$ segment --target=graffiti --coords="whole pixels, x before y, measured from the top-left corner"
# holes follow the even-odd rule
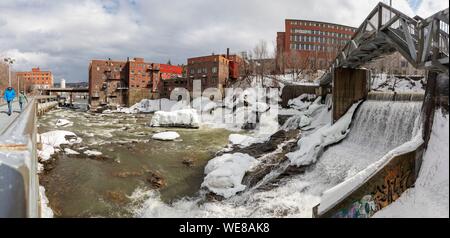
[[[406,170],[403,166],[398,165],[388,170],[386,175],[382,184],[376,186],[374,192],[371,193],[374,199],[378,210],[379,210],[387,206],[391,203],[398,199],[405,190],[409,188],[409,183],[411,172],[410,170]]]
[[[345,208],[336,213],[333,217],[334,218],[369,218],[377,211],[377,207],[372,195],[365,195],[361,200],[353,202],[348,208]]]

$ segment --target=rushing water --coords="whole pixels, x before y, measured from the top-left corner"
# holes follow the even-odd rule
[[[82,120],[74,124],[73,131],[83,137],[89,146],[115,158],[114,162],[97,161],[85,159],[61,158],[55,168],[46,177],[46,187],[51,207],[61,216],[126,216],[149,217],[311,217],[312,207],[318,204],[322,193],[363,169],[392,149],[411,139],[415,123],[420,111],[420,102],[368,101],[363,103],[357,111],[348,136],[342,142],[327,149],[315,165],[311,166],[305,173],[281,179],[278,184],[269,190],[253,188],[226,200],[205,203],[202,194],[183,198],[196,193],[203,177],[203,167],[213,152],[217,150],[226,143],[227,132],[212,130],[178,130],[184,142],[141,142],[130,148],[108,143],[119,137],[123,140],[145,138],[155,130],[144,126],[151,116],[84,115],[64,112],[69,118]],[[168,181],[168,188],[157,191],[146,186],[143,177],[117,178],[113,174],[120,171],[136,171],[145,170],[144,166],[154,169],[159,169]],[[186,153],[190,153],[200,161],[195,168],[186,168],[181,164],[180,157],[184,157]],[[41,130],[57,119],[56,112],[52,112],[42,119]],[[116,191],[126,195],[123,201]]]
[[[57,217],[125,217],[133,215],[130,209],[132,199],[128,198],[136,189],[153,190],[146,180],[149,175],[149,171],[161,174],[167,185],[160,190],[161,199],[166,202],[182,197],[194,195],[200,189],[200,185],[203,180],[203,169],[209,159],[213,158],[215,153],[226,145],[229,132],[222,129],[169,129],[178,132],[182,140],[172,141],[157,141],[151,139],[151,135],[157,132],[169,130],[160,128],[150,128],[148,124],[151,118],[151,114],[141,115],[109,114],[92,114],[76,111],[59,109],[50,112],[39,119],[39,133],[55,130],[65,130],[73,132],[83,139],[82,143],[73,150],[97,150],[110,159],[104,160],[90,159],[84,154],[74,156],[59,153],[53,169],[41,176],[41,183],[45,186],[50,205]],[[60,117],[74,122],[73,126],[58,128],[54,124]],[[188,158],[194,162],[190,167],[182,162]]]
[[[316,164],[312,166],[303,174],[282,179],[277,186],[270,190],[251,189],[234,197],[220,202],[204,203],[199,203],[199,199],[182,199],[169,205],[161,201],[157,193],[140,190],[134,193],[134,199],[143,201],[140,208],[136,210],[136,215],[142,217],[311,217],[313,206],[317,205],[323,192],[348,178],[377,160],[390,150],[411,139],[419,113],[421,102],[390,102],[368,101],[363,103],[357,112],[348,137],[338,144],[330,147],[325,151]]]

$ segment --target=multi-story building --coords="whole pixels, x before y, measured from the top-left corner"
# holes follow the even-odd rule
[[[202,91],[203,90],[211,87],[220,89],[223,94],[223,89],[228,85],[238,79],[239,79],[240,75],[239,69],[241,64],[243,63],[243,59],[237,55],[230,55],[227,48],[227,54],[213,55],[197,57],[193,58],[189,58],[187,64],[187,86],[189,91],[193,91],[193,80],[201,80]]]
[[[182,67],[174,66],[161,65],[157,63],[153,63],[145,62],[143,58],[135,58],[125,61],[103,60],[92,60],[89,67],[89,85],[90,105],[94,107],[101,105],[115,104],[116,105],[132,105],[144,99],[156,99],[161,97],[161,94],[164,90],[162,81],[180,76],[179,72],[182,72]]]
[[[28,92],[32,91],[36,89],[45,88],[52,88],[54,83],[53,79],[53,75],[51,71],[43,71],[38,67],[36,68],[32,68],[32,70],[31,71],[23,72],[16,72],[16,77],[12,77],[12,81],[17,80],[18,84],[18,86],[16,82],[16,88],[19,92],[19,90],[23,90]]]
[[[285,32],[277,32],[277,46],[276,59],[277,67],[282,70],[297,67],[314,70],[317,69],[326,69],[335,58],[339,52],[351,38],[357,29],[352,27],[343,25],[323,22],[305,20],[285,19]]]

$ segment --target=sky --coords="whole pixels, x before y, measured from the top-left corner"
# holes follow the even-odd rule
[[[63,78],[68,82],[80,82],[88,80],[88,68],[90,60],[111,58],[124,61],[128,57],[144,57],[146,61],[164,63],[169,60],[174,64],[185,64],[187,58],[215,53],[225,53],[227,46],[234,53],[250,50],[261,40],[267,41],[272,53],[277,31],[284,31],[284,19],[291,18],[331,22],[358,27],[378,2],[377,0],[222,0],[62,0],[55,1],[44,0],[0,0],[0,58],[11,57],[17,59],[13,70],[28,70],[38,66],[42,69],[51,70],[57,83]],[[393,7],[411,16],[419,15],[423,17],[427,17],[438,11],[448,7],[448,0],[393,0]]]

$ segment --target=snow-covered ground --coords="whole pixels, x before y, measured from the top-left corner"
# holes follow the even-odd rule
[[[51,155],[55,153],[59,148],[61,144],[73,144],[80,143],[82,139],[78,137],[75,133],[68,131],[56,130],[58,131],[52,131],[40,134],[40,141],[42,145],[42,149],[38,151],[38,157],[45,161],[46,160],[50,159]]]
[[[50,208],[48,199],[45,194],[46,189],[42,186],[39,186],[39,190],[41,210],[41,218],[53,218],[54,214],[52,209]]]
[[[427,150],[425,152],[422,165],[414,187],[409,189],[402,194],[400,198],[374,215],[375,218],[402,217],[409,217],[413,218],[424,217],[435,217],[449,218],[449,115],[444,113],[439,109],[435,114],[432,131]]]
[[[424,85],[426,84],[425,79],[418,80],[414,80],[409,78],[399,78],[385,74],[376,74],[372,79],[371,85],[371,89],[375,91],[381,91],[388,92],[386,91],[405,92],[415,92],[424,93],[425,89]]]

